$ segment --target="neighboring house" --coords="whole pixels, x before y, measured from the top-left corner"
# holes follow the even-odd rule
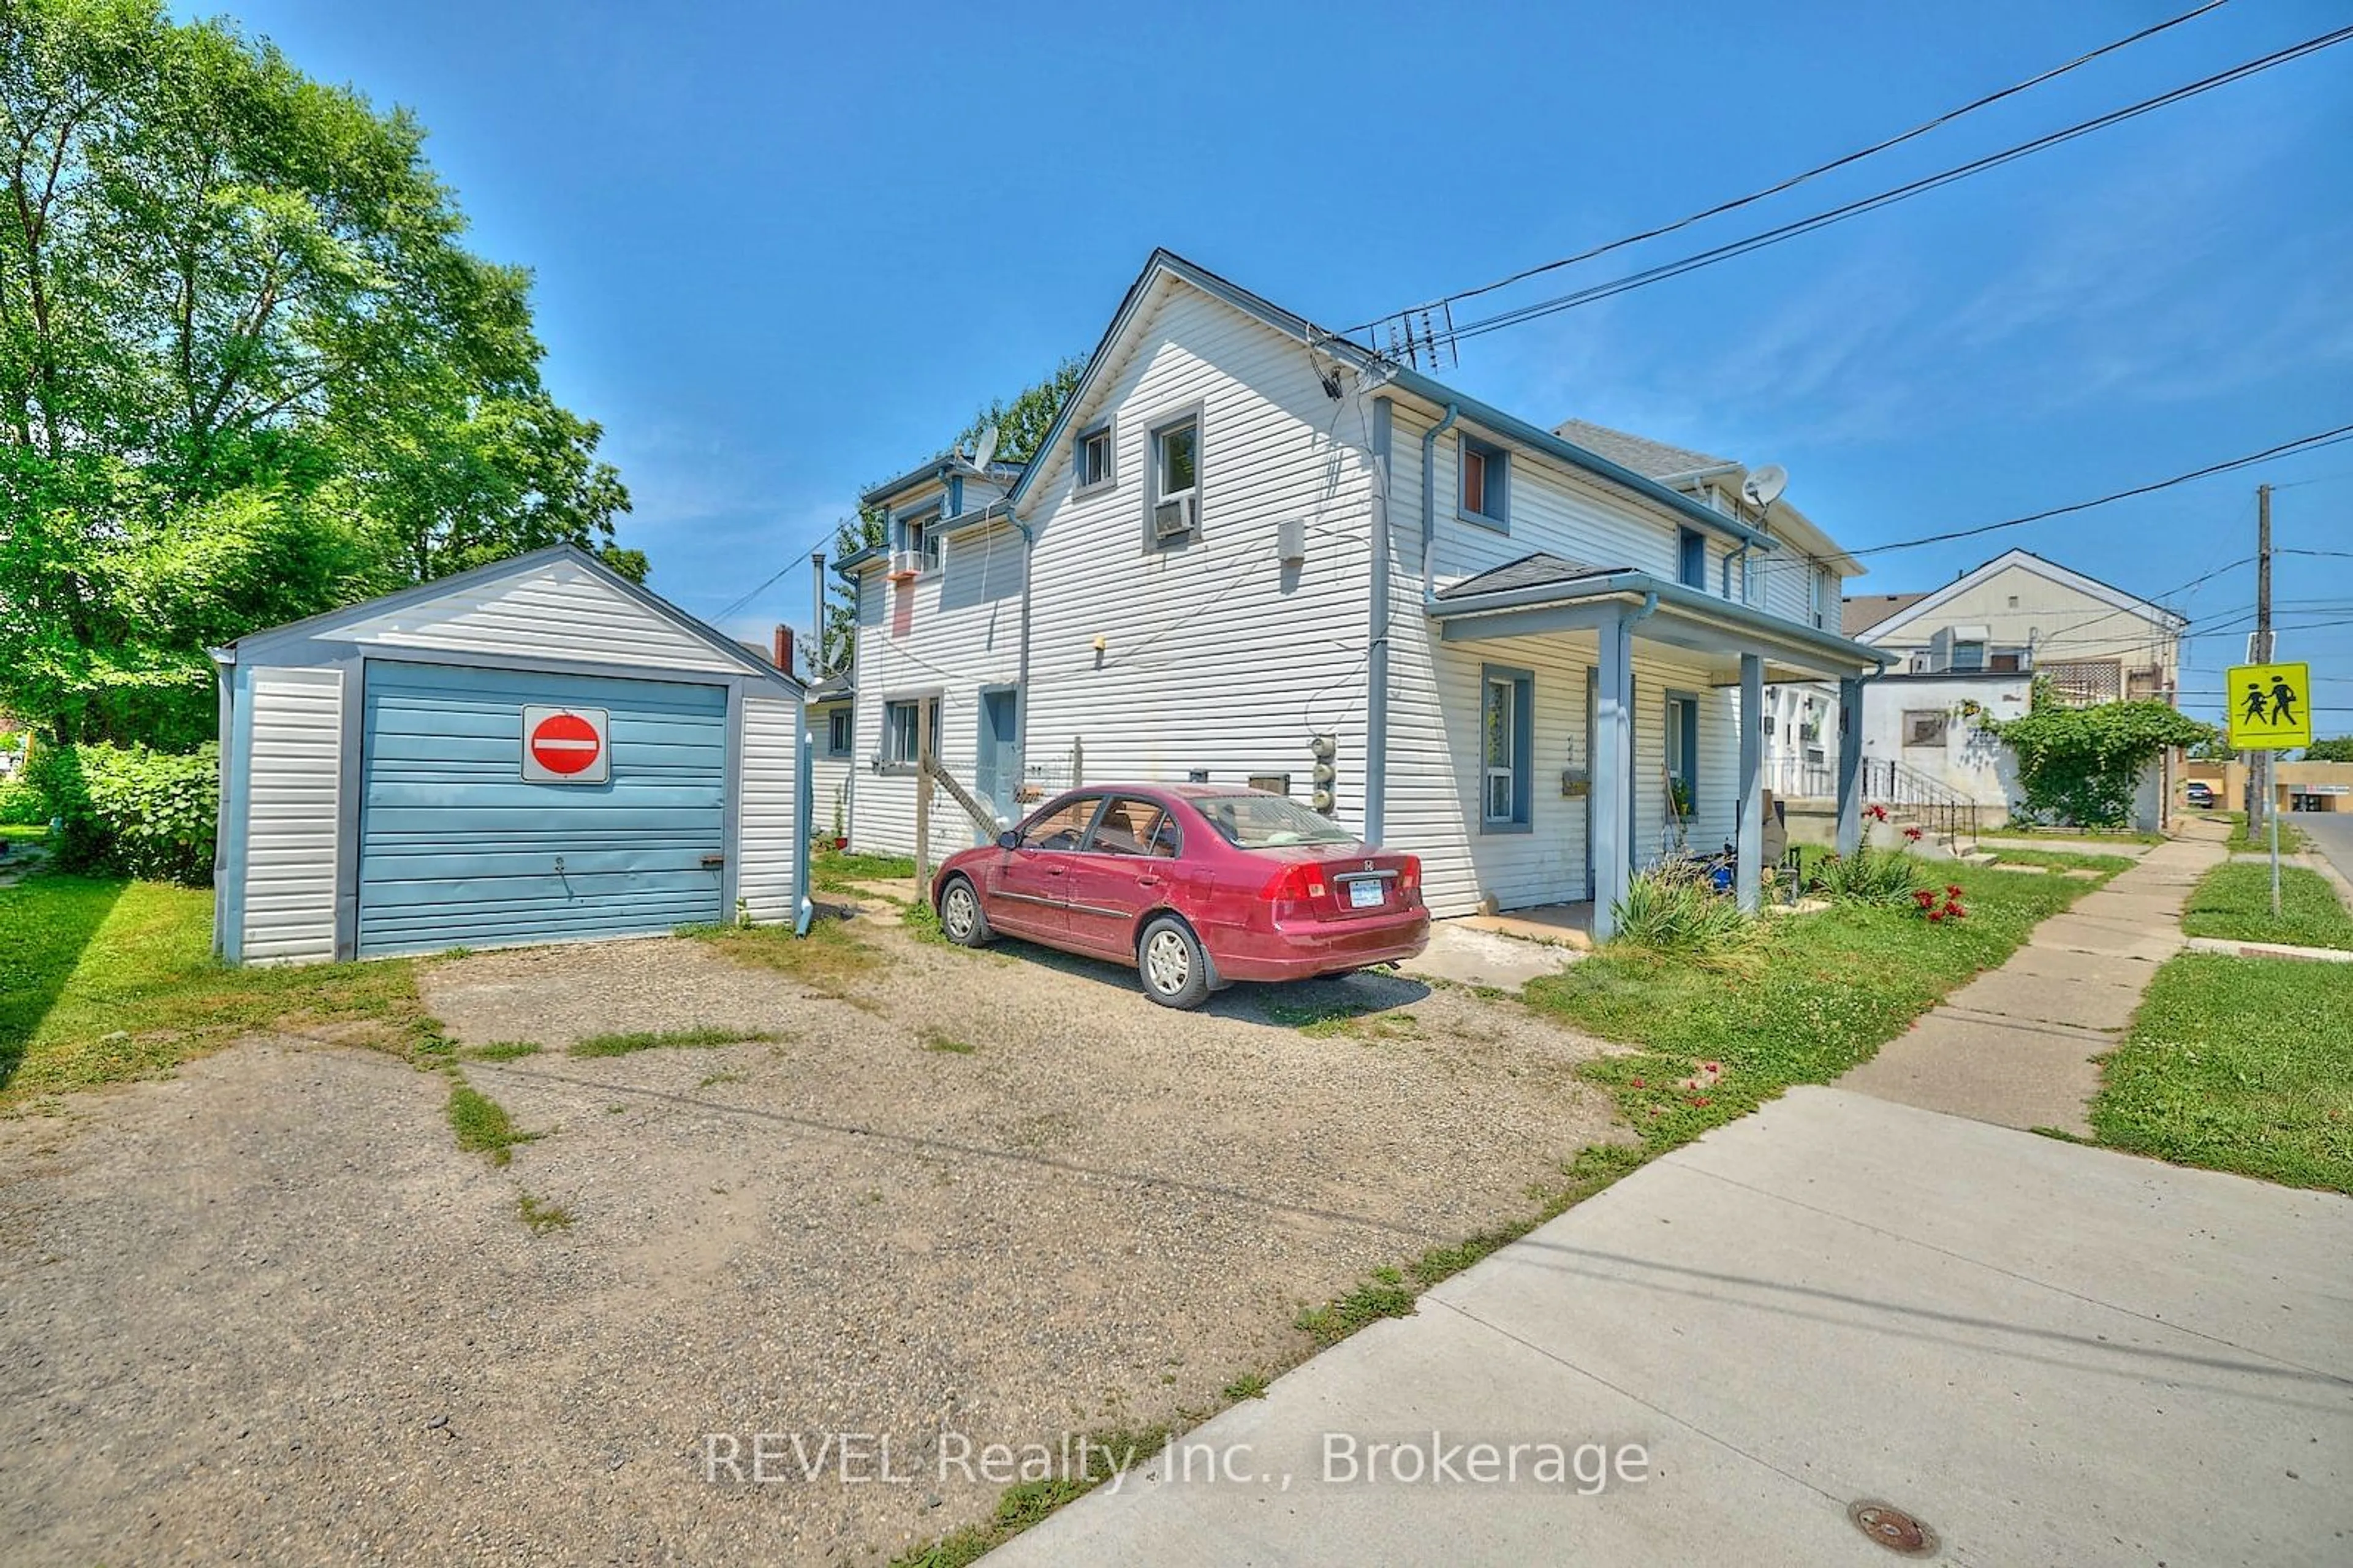
[[[888,539],[836,563],[857,594],[851,847],[903,853],[913,846],[914,759],[923,746],[1007,817],[1071,779],[1187,778],[1288,790],[1370,838],[1422,858],[1426,899],[1438,914],[1596,898],[1599,935],[1630,869],[1678,848],[1758,847],[1762,754],[1742,757],[1742,734],[1761,740],[1766,685],[1829,679],[1859,721],[1861,682],[1882,660],[1831,625],[1851,558],[1786,504],[1760,510],[1739,499],[1740,467],[1707,458],[1658,478],[1596,447],[1636,439],[1577,425],[1556,433],[1493,408],[1356,345],[1166,252],[1156,252],[1124,300],[1034,462],[982,475],[952,455],[868,494],[890,517]],[[973,842],[973,824],[943,799],[933,818],[934,852]],[[1852,842],[1860,791],[1843,795],[1841,836]],[[1755,897],[1757,870],[1743,853],[1742,894]]]
[[[2039,679],[2060,701],[2082,706],[2126,699],[2172,701],[2178,687],[2180,644],[2189,623],[2173,611],[2022,550],[2011,550],[1931,592],[1853,597],[1844,603],[1842,626],[1851,637],[1886,651],[1894,659],[1886,674],[1869,684],[1864,699],[1863,745],[1874,795],[1947,792],[1985,806],[2013,810],[2020,797],[2013,758],[1975,721],[1978,712],[2007,720],[2025,713]],[[2136,817],[2152,826],[2163,811],[2164,783],[2154,775],[2143,790]]]
[[[810,687],[807,722],[812,740],[812,816],[808,830],[825,842],[847,836],[857,752],[855,720],[850,677],[846,671],[828,677]]]

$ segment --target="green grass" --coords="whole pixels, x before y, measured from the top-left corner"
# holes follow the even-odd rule
[[[2235,851],[2259,850],[2267,853],[2272,843],[2268,823],[2261,831],[2250,833],[2247,814],[2243,811],[2200,813],[2200,816],[2228,824],[2231,829],[2228,846]],[[2284,815],[2279,818],[2279,847],[2283,854],[2300,852],[2309,846],[2300,828]]]
[[[1242,1374],[1225,1386],[1221,1394],[1230,1403],[1238,1403],[1245,1399],[1263,1398],[1270,1388],[1270,1380],[1260,1373],[1252,1372]]]
[[[518,1215],[534,1235],[544,1234],[552,1230],[572,1227],[576,1217],[567,1209],[560,1205],[543,1203],[526,1191],[517,1194]]]
[[[1989,829],[1977,837],[1989,840],[2012,839],[2031,840],[2041,837],[2093,840],[2154,846],[2166,842],[2164,834],[2151,831],[2111,828],[2008,824],[2000,827]]]
[[[428,1058],[446,1057],[451,1047],[422,1009],[410,961],[290,967],[231,967],[212,957],[210,890],[43,872],[0,891],[0,1110],[42,1095],[155,1076],[246,1035],[273,1028],[300,1033],[332,1029],[336,1040]]]
[[[944,1031],[934,1027],[924,1029],[921,1037],[921,1046],[925,1051],[955,1055],[971,1055],[976,1053],[976,1048],[974,1045],[949,1036]]]
[[[540,1053],[544,1048],[537,1043],[523,1041],[496,1042],[461,1048],[458,1054],[463,1059],[493,1062],[503,1062]]]
[[[2137,862],[2129,857],[2061,850],[2050,850],[1996,845],[1993,849],[2000,866],[2036,867],[2051,870],[2087,870],[2110,875],[2128,869]]]
[[[810,860],[810,881],[816,889],[828,891],[847,891],[853,883],[912,879],[915,871],[913,858],[828,850],[813,854]]]
[[[788,925],[691,927],[682,933],[707,943],[738,963],[781,971],[794,976],[818,994],[849,1001],[855,985],[882,967],[882,954],[856,935],[846,921],[821,919],[814,922],[807,937],[796,936]]]
[[[1370,1043],[1419,1037],[1419,1020],[1410,1012],[1384,1009],[1361,998],[1336,997],[1307,1003],[1270,997],[1260,1003],[1266,1018],[1278,1026],[1293,1028],[1306,1037],[1319,1039],[1352,1038]]]
[[[2181,926],[2187,935],[2335,949],[2353,949],[2353,914],[2348,914],[2331,882],[2319,873],[2298,867],[2281,867],[2281,915],[2271,913],[2269,865],[2257,860],[2218,865],[2200,880],[2185,907]],[[2339,1032],[2353,1031],[2350,1021]]]
[[[1165,1426],[1131,1430],[1124,1429],[1093,1433],[1087,1437],[1082,1475],[1018,1484],[1005,1490],[992,1517],[892,1560],[890,1568],[965,1568],[1111,1477],[1159,1453],[1171,1433]]]
[[[712,1048],[744,1043],[773,1041],[780,1037],[772,1032],[723,1027],[699,1026],[681,1029],[605,1034],[583,1038],[568,1047],[567,1054],[576,1058],[608,1058],[657,1049],[683,1048]]]
[[[22,842],[41,840],[47,836],[47,825],[0,825],[0,837]]]
[[[525,1133],[516,1127],[508,1112],[494,1100],[472,1088],[463,1078],[452,1072],[447,1114],[459,1147],[465,1152],[484,1153],[494,1166],[505,1166],[510,1163],[513,1147],[536,1140],[539,1134]]]
[[[2353,1194],[2353,964],[2192,952],[2175,956],[2154,976],[2125,1042],[2105,1058],[2104,1085],[2089,1113],[2094,1131],[2107,1144],[2179,1163],[2206,1167],[2295,1185]]]
[[[1962,891],[1968,917],[1931,926],[1913,908],[1848,905],[1770,921],[1737,968],[1708,969],[1612,944],[1556,975],[1538,978],[1523,992],[1528,1004],[1577,1028],[1645,1048],[1582,1064],[1580,1075],[1608,1089],[1651,1152],[1661,1152],[1746,1113],[1794,1084],[1828,1082],[1863,1060],[1953,988],[2006,959],[2042,919],[2066,907],[2093,885],[2086,880],[1947,864],[1934,868]]]

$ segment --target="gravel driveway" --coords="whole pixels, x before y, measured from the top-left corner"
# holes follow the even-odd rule
[[[538,1138],[501,1169],[452,1145],[444,1077],[379,1056],[268,1038],[187,1065],[174,1079],[71,1100],[65,1116],[0,1123],[0,1531],[10,1562],[881,1562],[987,1513],[1000,1486],[938,1469],[942,1432],[1015,1444],[1205,1412],[1236,1375],[1288,1363],[1306,1347],[1292,1319],[1384,1265],[1517,1214],[1579,1145],[1609,1136],[1607,1104],[1570,1075],[1598,1047],[1508,1005],[1366,975],[1272,994],[1240,987],[1193,1016],[1152,1007],[1120,971],[1019,947],[975,955],[870,929],[888,963],[845,985],[744,964],[708,943],[673,939],[475,955],[427,970],[427,1004],[462,1044],[531,1039],[547,1051],[463,1071]],[[889,1435],[904,1484],[705,1479],[706,1436],[839,1431]],[[583,1059],[560,1048],[590,1034],[694,1026],[770,1031],[776,1040]],[[1268,1016],[1315,1001],[1402,1008],[1319,1038]],[[570,1212],[572,1224],[534,1235],[518,1214],[521,1196]]]

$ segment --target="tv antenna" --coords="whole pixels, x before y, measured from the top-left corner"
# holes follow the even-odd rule
[[[1745,499],[1761,510],[1767,509],[1786,489],[1788,479],[1788,472],[1780,464],[1767,463],[1751,471],[1743,482],[1742,492]]]

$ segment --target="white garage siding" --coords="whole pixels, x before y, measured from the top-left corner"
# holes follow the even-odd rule
[[[788,698],[748,695],[743,698],[737,805],[737,896],[750,919],[759,923],[791,920],[797,911],[795,886],[797,752],[803,709]]]
[[[1046,460],[1023,512],[1037,531],[1028,758],[1057,764],[1082,740],[1087,778],[1183,780],[1198,769],[1219,784],[1244,784],[1251,774],[1290,774],[1293,797],[1309,796],[1312,734],[1335,735],[1338,819],[1363,824],[1371,405],[1351,385],[1344,403],[1326,398],[1299,343],[1183,284],[1168,279],[1130,329],[1124,358],[1106,367],[1093,401],[1074,418],[1072,432],[1113,418],[1116,468],[1108,489],[1073,496],[1066,440]],[[1200,410],[1198,539],[1164,551],[1147,547],[1145,474],[1153,426],[1196,405]],[[1278,557],[1278,531],[1287,520],[1304,524],[1304,563],[1286,566]]]
[[[329,960],[335,956],[343,689],[343,673],[337,668],[256,669],[248,684],[250,749],[245,806],[248,823],[243,874],[242,952],[256,962]]]

